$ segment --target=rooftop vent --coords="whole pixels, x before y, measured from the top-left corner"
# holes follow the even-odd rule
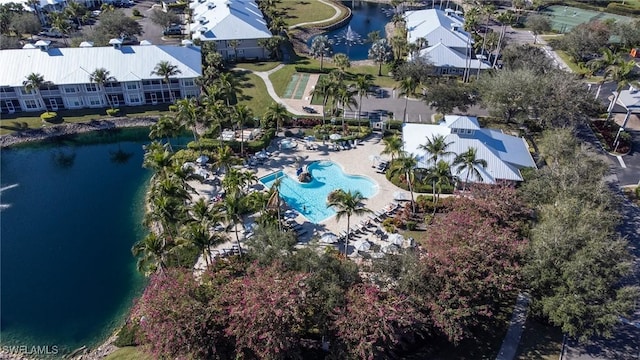
[[[446,16],[450,16],[455,12],[452,9],[448,8],[444,10]]]
[[[460,24],[454,23],[452,23],[451,26],[451,30],[454,31],[459,31],[460,29]]]
[[[200,24],[204,24],[207,23],[207,19],[204,17],[200,17],[198,20],[198,21]]]
[[[147,40],[143,40],[141,41],[140,41],[139,45],[144,46],[149,46],[153,44],[149,41]]]
[[[193,46],[193,42],[189,40],[185,39],[184,38],[181,42],[181,43],[183,46],[188,47]]]
[[[29,43],[25,44],[22,48],[23,49],[36,49],[37,47],[35,45]]]
[[[82,41],[84,42],[81,42],[79,46],[80,48],[84,48],[93,47],[95,43],[87,41]]]
[[[198,0],[199,3],[203,3],[207,1],[205,0]]]
[[[48,51],[51,41],[47,40],[40,40],[35,43],[35,45],[36,47],[43,51]]]
[[[214,9],[216,6],[217,5],[212,2],[209,2],[207,5],[208,9]]]
[[[113,38],[115,39],[110,39],[109,44],[113,46],[113,48],[118,49],[120,49],[122,44],[123,43],[121,39],[117,39]]]
[[[203,34],[207,32],[208,30],[208,28],[206,27],[201,27],[199,30],[200,33]]]

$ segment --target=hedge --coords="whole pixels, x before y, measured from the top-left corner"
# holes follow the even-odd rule
[[[333,69],[334,68],[324,68],[320,69],[319,67],[309,66],[295,66],[295,70],[298,72],[303,73],[317,73],[326,74],[330,73]]]
[[[246,141],[244,147],[244,151],[250,153],[254,153],[266,148],[270,145],[271,141],[275,135],[275,129],[268,129],[258,140],[250,141]],[[192,141],[186,145],[190,149],[215,150],[220,146],[220,139],[202,138],[198,142]],[[235,152],[240,152],[241,148],[241,142],[233,140],[235,141],[222,141],[223,145],[228,145]]]
[[[629,16],[629,14],[636,15],[640,15],[640,9],[635,8],[630,6],[626,4],[624,5],[620,3],[615,3],[611,2],[613,3],[609,3],[605,10],[607,12],[611,13],[625,16]]]
[[[46,111],[48,112],[45,112],[40,115],[41,119],[41,120],[49,122],[57,120],[58,116],[59,115],[55,112],[51,111]]]
[[[120,109],[115,108],[111,108],[106,110],[106,114],[110,116],[118,116],[120,112]]]

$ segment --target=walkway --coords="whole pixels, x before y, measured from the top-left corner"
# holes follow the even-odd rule
[[[342,14],[342,9],[337,6],[331,3],[324,0],[317,0],[320,2],[326,5],[331,7],[335,10],[335,14],[331,17],[327,19],[317,21],[307,22],[292,25],[287,29],[292,30],[302,26],[318,24],[322,24],[338,19]]]
[[[513,312],[508,331],[504,339],[499,353],[495,360],[511,360],[515,358],[520,339],[523,331],[527,316],[530,299],[528,294],[520,293],[518,296]]]

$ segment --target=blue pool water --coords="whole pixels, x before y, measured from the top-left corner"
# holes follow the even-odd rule
[[[314,223],[319,223],[334,215],[335,211],[327,206],[327,198],[330,192],[337,189],[341,189],[345,191],[360,191],[364,197],[369,198],[376,194],[378,187],[376,183],[368,177],[356,175],[349,175],[344,173],[339,165],[330,161],[312,162],[307,168],[313,179],[310,183],[301,183],[280,171],[261,178],[259,182],[270,188],[277,179],[282,178],[280,188],[280,196],[288,205],[303,215],[310,221]]]

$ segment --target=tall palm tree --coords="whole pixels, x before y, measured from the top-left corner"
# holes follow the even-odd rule
[[[227,224],[233,224],[237,245],[240,251],[240,257],[242,253],[238,229],[238,224],[242,224],[243,220],[242,216],[246,209],[242,194],[238,190],[230,193],[227,193],[223,200],[216,205],[215,210],[223,213]]]
[[[276,133],[276,137],[278,133],[279,127],[283,125],[286,120],[290,119],[289,113],[284,105],[280,103],[272,102],[267,108],[265,114],[263,115],[264,119],[270,122],[272,121],[275,123]]]
[[[612,66],[615,66],[623,61],[621,56],[615,53],[608,48],[605,48],[602,53],[601,57],[591,60],[587,62],[587,67],[596,73],[600,71],[604,71],[603,77],[601,81],[599,82],[597,91],[596,92],[595,99],[598,98],[601,90],[602,84],[612,75],[610,71],[606,71]]]
[[[390,60],[392,56],[392,52],[391,47],[388,43],[386,39],[379,39],[373,43],[371,47],[368,52],[368,58],[372,60],[379,65],[378,70],[378,76],[382,75],[381,71],[383,62],[384,63]]]
[[[312,41],[311,45],[310,50],[311,55],[315,58],[319,56],[321,61],[320,64],[320,69],[323,70],[323,61],[325,56],[329,56],[332,51],[332,43],[326,35],[320,35],[315,37]]]
[[[266,206],[269,209],[273,209],[275,208],[278,221],[278,230],[282,232],[282,225],[280,209],[281,210],[280,188],[282,181],[282,177],[275,180],[271,187],[269,191],[269,197]]]
[[[447,186],[451,184],[452,177],[450,164],[443,160],[439,160],[433,167],[428,169],[427,173],[426,180],[431,182],[432,186],[433,196],[433,203],[436,204],[439,200],[440,195],[442,191],[443,186]]]
[[[323,100],[322,103],[323,108],[322,112],[323,120],[324,125],[326,121],[326,113],[325,109],[329,99],[335,91],[335,84],[329,76],[321,75],[315,87],[312,91],[312,96],[321,96]]]
[[[414,94],[416,89],[418,85],[418,81],[413,77],[407,77],[402,79],[398,85],[394,89],[399,89],[399,95],[405,97],[405,103],[402,121],[406,123],[406,115],[408,103],[408,99],[410,95]]]
[[[162,115],[154,125],[153,123],[150,127],[149,137],[152,139],[158,139],[165,138],[170,152],[174,152],[173,151],[170,141],[170,138],[179,135],[182,128],[182,125],[176,120],[174,116],[166,115]]]
[[[173,65],[168,61],[160,61],[155,67],[151,74],[152,75],[156,75],[162,77],[164,82],[167,84],[168,91],[169,89],[170,102],[173,102],[173,94],[171,90],[170,82],[170,78],[176,75],[181,74],[181,71],[177,65]],[[162,92],[163,103],[165,101],[164,92]]]
[[[416,167],[418,163],[418,159],[415,155],[407,153],[402,153],[402,156],[399,157],[397,163],[391,169],[391,175],[394,176],[397,174],[402,174],[406,182],[407,182],[410,193],[411,198],[412,212],[415,213],[415,209],[414,194],[413,190],[414,186],[415,176]]]
[[[224,96],[225,101],[226,99],[227,106],[231,106],[231,100],[237,100],[237,96],[240,92],[240,85],[237,79],[232,72],[225,72],[225,73],[221,73],[216,81],[216,83],[220,88]]]
[[[633,70],[635,66],[635,61],[631,60],[627,62],[622,62],[617,65],[610,66],[605,72],[610,74],[608,75],[616,84],[616,91],[613,99],[609,106],[608,111],[607,121],[611,120],[613,109],[618,100],[620,92],[623,88],[629,85],[633,76]]]
[[[164,245],[163,241],[156,234],[152,232],[145,237],[134,244],[131,250],[134,257],[140,256],[137,262],[137,270],[147,276],[148,276],[157,271],[163,274],[167,267],[166,258],[168,250]]]
[[[103,95],[106,99],[109,106],[113,108],[111,102],[107,93],[106,92],[105,83],[109,82],[116,81],[115,77],[110,75],[110,72],[104,68],[97,68],[90,74],[89,79],[91,83],[95,83],[99,86],[103,93]]]
[[[225,174],[229,168],[233,165],[234,161],[234,156],[233,151],[230,146],[226,145],[227,146],[222,146],[218,147],[214,164],[219,169]]]
[[[240,156],[243,157],[244,155],[244,133],[243,128],[245,123],[253,119],[253,114],[251,109],[247,106],[243,104],[236,104],[233,109],[233,115],[232,115],[235,120],[237,125],[240,130],[241,138],[241,147]]]
[[[383,142],[385,147],[381,153],[384,154],[389,154],[391,157],[391,163],[393,163],[395,156],[400,155],[403,150],[403,143],[402,139],[397,135],[390,135],[392,136],[384,137]]]
[[[373,85],[373,79],[371,75],[367,74],[359,74],[356,78],[355,84],[355,88],[359,96],[358,107],[358,126],[360,126],[361,115],[362,101],[363,95],[368,97],[368,93],[370,89]]]
[[[181,126],[187,127],[191,129],[194,139],[194,141],[198,142],[197,131],[197,126],[199,119],[199,111],[200,109],[197,104],[195,98],[184,98],[176,101],[177,112],[175,118]]]
[[[341,83],[339,87],[336,90],[335,96],[335,100],[336,107],[339,103],[342,108],[342,124],[344,128],[344,121],[345,113],[346,109],[352,110],[352,106],[357,104],[354,97],[357,91],[351,89],[345,84]]]
[[[200,252],[205,259],[205,263],[208,269],[210,262],[210,247],[223,243],[227,240],[225,236],[218,232],[210,233],[208,222],[193,222],[185,225],[181,230],[181,236],[178,242],[179,246],[190,245],[195,246]]]
[[[23,82],[24,87],[26,92],[38,94],[39,98],[38,100],[40,105],[46,107],[44,103],[44,99],[39,91],[43,86],[48,86],[52,83],[45,80],[43,75],[36,73],[30,73]]]
[[[486,160],[477,158],[477,148],[471,147],[466,151],[457,155],[452,164],[452,166],[457,166],[456,170],[459,174],[462,171],[466,171],[466,175],[465,180],[463,187],[463,191],[466,190],[466,185],[468,182],[470,175],[472,174],[478,178],[478,179],[483,180],[480,171],[476,168],[480,166],[485,169],[488,165]]]
[[[338,53],[333,56],[333,61],[335,65],[343,75],[346,71],[346,69],[351,67],[351,64],[347,55],[342,53]]]
[[[345,216],[347,217],[347,231],[345,247],[345,256],[347,255],[350,233],[350,217],[353,215],[362,215],[373,212],[364,206],[363,201],[367,200],[367,198],[363,196],[361,192],[357,191],[353,192],[349,191],[345,192],[343,189],[338,189],[329,194],[327,201],[328,201],[327,207],[334,207],[336,210],[336,220],[338,221]]]
[[[433,162],[434,166],[438,163],[439,159],[444,156],[454,154],[452,151],[447,151],[447,149],[453,142],[446,142],[445,136],[441,135],[432,135],[432,138],[427,138],[427,143],[419,145],[419,149],[425,151],[430,155],[429,160]]]

